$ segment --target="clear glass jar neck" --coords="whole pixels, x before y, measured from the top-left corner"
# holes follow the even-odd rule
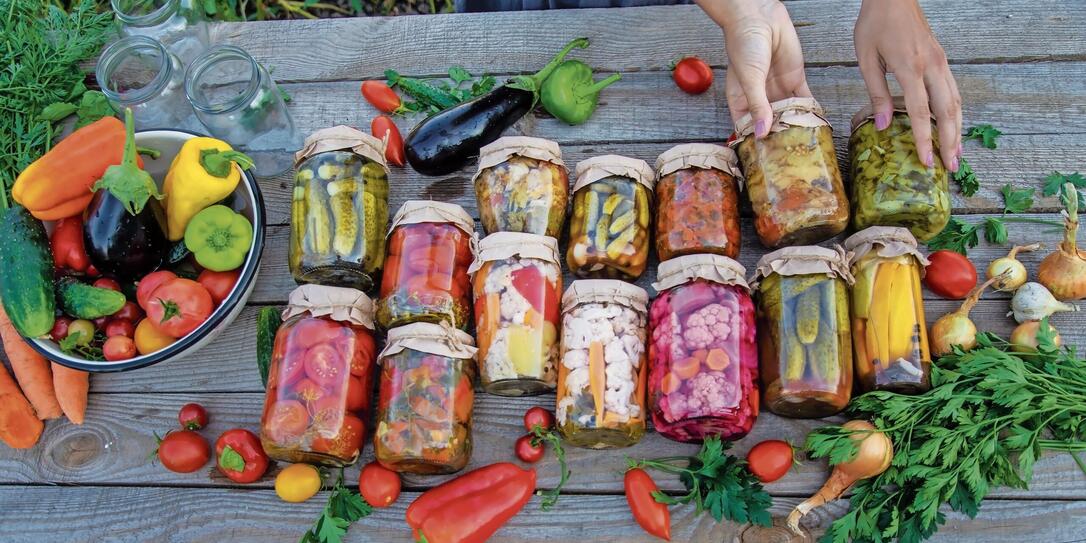
[[[240,108],[254,99],[261,85],[261,66],[247,53],[238,47],[226,45],[217,45],[206,51],[189,66],[185,80],[185,92],[194,108],[204,113],[224,113]],[[247,85],[243,91],[232,97],[219,101],[213,101],[201,88],[202,82],[220,86],[223,82],[205,82],[204,79],[212,74],[212,69],[219,65],[228,62],[240,62],[249,66],[249,77]],[[242,79],[245,73],[237,73]]]
[[[101,55],[95,71],[96,79],[103,93],[109,100],[124,104],[139,103],[161,93],[173,76],[174,65],[171,54],[156,40],[143,36],[130,36],[114,42]],[[139,88],[131,89],[117,89],[112,80],[115,73],[130,58],[145,55],[153,59],[156,55],[158,59],[157,70],[151,80]]]
[[[165,0],[161,6],[147,13],[133,13],[131,8],[126,12],[123,6],[126,4],[137,4],[132,0],[111,0],[111,6],[116,17],[122,23],[130,26],[143,27],[147,27],[161,24],[179,12],[180,4],[180,0]]]

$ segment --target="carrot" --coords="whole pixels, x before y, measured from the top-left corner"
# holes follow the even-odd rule
[[[44,427],[43,422],[37,418],[31,405],[23,395],[3,364],[0,364],[0,439],[9,446],[13,448],[24,449],[32,447],[39,439]]]
[[[598,421],[602,421],[604,416],[605,367],[604,352],[602,343],[598,341],[592,341],[589,347],[589,367],[590,387],[595,405],[596,416]]]
[[[16,378],[23,393],[34,409],[38,418],[45,420],[62,416],[62,410],[53,389],[51,372],[48,361],[25,343],[0,305],[0,337],[2,337],[4,348]]]
[[[64,366],[56,363],[52,363],[53,383],[56,396],[65,415],[73,424],[83,424],[87,403],[89,384],[89,373]]]

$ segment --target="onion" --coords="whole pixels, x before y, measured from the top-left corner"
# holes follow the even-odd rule
[[[1016,257],[1019,252],[1026,252],[1035,251],[1043,248],[1043,244],[1039,243],[1029,245],[1013,247],[1007,255],[990,262],[986,274],[989,279],[1006,274],[1005,279],[999,282],[994,287],[996,291],[1013,292],[1028,280],[1028,276],[1026,268]]]
[[[974,308],[984,290],[993,284],[1005,281],[1008,271],[1005,274],[990,278],[982,284],[974,288],[956,311],[943,315],[932,326],[930,334],[931,342],[931,353],[936,356],[942,356],[953,352],[953,346],[958,345],[966,351],[973,349],[977,344],[977,327],[969,317],[970,311]]]
[[[794,534],[802,534],[799,523],[802,518],[812,510],[829,502],[837,499],[857,481],[877,476],[889,468],[894,455],[892,443],[889,437],[865,420],[853,420],[843,424],[842,429],[851,431],[849,438],[860,441],[856,455],[849,461],[836,465],[827,481],[815,495],[796,506],[787,518],[787,524]]]
[[[1012,350],[1016,352],[1027,353],[1037,352],[1038,342],[1037,335],[1040,330],[1041,321],[1028,321],[1022,323],[1015,328],[1010,337],[1010,342]],[[1058,332],[1051,324],[1047,324],[1049,330],[1054,334],[1053,343],[1058,348],[1061,343],[1061,338]]]
[[[1066,203],[1065,220],[1065,234],[1058,250],[1047,256],[1038,267],[1038,281],[1045,286],[1060,300],[1076,300],[1086,298],[1086,253],[1077,250],[1078,212],[1078,194],[1073,184],[1065,183],[1062,193]]]
[[[1011,311],[1006,315],[1013,316],[1018,323],[1043,319],[1057,312],[1072,311],[1079,311],[1075,305],[1058,301],[1044,285],[1036,282],[1028,282],[1017,289],[1011,301]]]

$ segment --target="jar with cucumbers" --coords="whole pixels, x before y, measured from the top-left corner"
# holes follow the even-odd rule
[[[561,234],[567,208],[569,189],[569,177],[557,143],[546,139],[520,136],[507,136],[499,139],[481,148],[477,172],[473,180],[482,225],[486,234],[498,232],[516,232],[550,236],[556,238]]]
[[[616,155],[604,155],[580,162],[577,166],[577,179],[574,189],[573,213],[570,223],[567,262],[572,272],[579,277],[637,280],[645,268],[649,252],[652,192],[654,187],[655,173],[645,161]]]
[[[296,171],[292,198],[291,233],[288,258],[292,275],[297,282],[350,287],[366,291],[376,290],[385,255],[385,239],[388,223],[388,169],[384,156],[385,142],[351,127],[338,126],[313,132],[307,139],[304,146],[296,155]]]
[[[920,279],[928,261],[918,250],[916,239],[907,229],[898,227],[870,227],[850,236],[844,243],[845,249],[851,253],[850,270],[855,279],[852,295],[851,307],[855,368],[861,391],[884,390],[907,394],[918,394],[929,390],[931,361]]]
[[[749,113],[736,123],[736,138],[732,145],[736,148],[746,182],[746,189],[753,209],[755,230],[762,244],[769,248],[818,243],[841,233],[849,224],[849,203],[842,181],[835,152],[831,128],[820,105],[812,98],[791,98],[772,103],[774,119],[767,136],[758,140],[754,136],[754,122]]]
[[[675,146],[661,154],[656,161],[658,180],[656,189],[655,245],[659,259],[664,260],[688,254],[709,253],[737,258],[740,250],[739,197],[742,179],[735,153],[729,148],[712,144],[696,143]]]
[[[898,226],[908,228],[920,243],[931,239],[944,229],[951,215],[951,203],[948,185],[948,174],[938,154],[934,154],[934,166],[930,168],[923,163],[917,151],[910,120],[902,97],[895,97],[893,113],[889,127],[880,131],[875,128],[871,106],[866,106],[853,117],[849,148],[852,184],[853,226],[857,231],[872,226]],[[939,147],[938,132],[932,119],[931,132],[935,150]]]
[[[848,287],[852,282],[845,252],[837,245],[833,249],[814,246],[785,247],[765,255],[758,262],[752,283],[757,293],[756,309],[761,376],[765,393],[765,404],[770,411],[786,417],[819,418],[833,415],[845,408],[851,396],[853,369]]]

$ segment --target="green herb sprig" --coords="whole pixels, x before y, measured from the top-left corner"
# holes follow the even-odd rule
[[[983,147],[990,149],[997,149],[997,140],[1003,133],[989,124],[982,124],[970,128],[962,140],[978,140]]]
[[[960,161],[958,170],[953,173],[953,179],[959,186],[962,195],[969,197],[975,195],[979,190],[980,184],[969,162],[963,157]]]
[[[531,433],[533,436],[532,440],[534,445],[540,442],[549,443],[553,449],[555,456],[559,463],[560,475],[560,479],[555,488],[545,491],[538,492],[538,495],[542,496],[541,507],[542,511],[549,511],[557,502],[560,496],[561,490],[568,481],[572,473],[567,464],[565,453],[561,440],[557,434],[552,430],[543,428],[536,424],[532,429]]]
[[[351,490],[343,485],[343,472],[340,470],[337,480],[330,494],[327,502],[321,514],[310,529],[302,537],[298,543],[341,543],[351,524],[371,514],[374,509],[358,493]]]

